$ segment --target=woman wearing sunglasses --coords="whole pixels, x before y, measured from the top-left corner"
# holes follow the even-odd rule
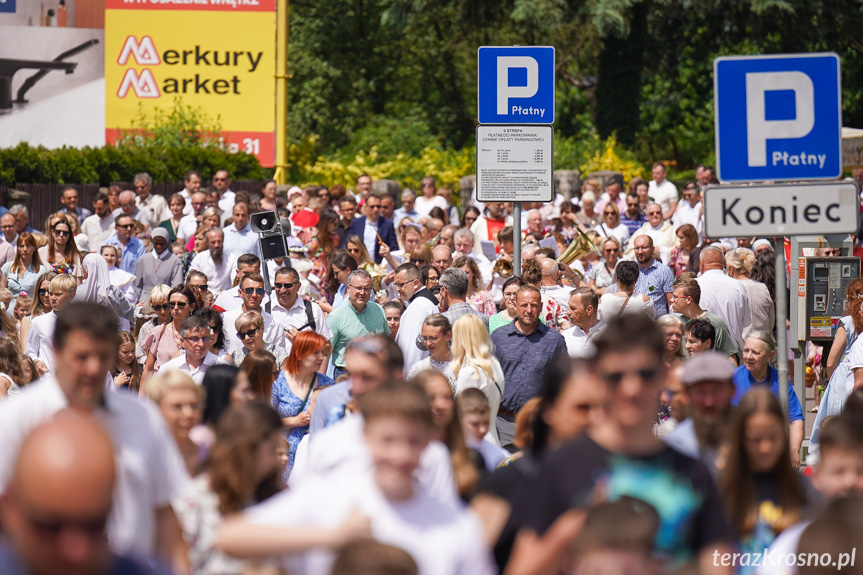
[[[141,394],[146,395],[146,382],[152,374],[160,369],[161,365],[169,361],[176,356],[183,350],[181,328],[183,321],[196,311],[196,298],[190,287],[183,285],[177,285],[170,290],[168,300],[171,321],[157,327],[148,335],[143,347],[147,350],[147,359],[142,379]]]
[[[73,225],[70,221],[71,216],[60,213],[52,215],[49,221],[50,226],[48,230],[48,243],[37,251],[42,262],[49,268],[58,273],[67,273],[77,278],[79,282],[83,279],[82,258],[73,237]]]
[[[242,344],[242,348],[236,349],[225,359],[238,368],[249,353],[255,351],[267,351],[273,354],[276,358],[277,365],[280,369],[288,354],[285,348],[264,342],[264,327],[262,315],[255,311],[247,311],[240,314],[235,321],[235,327],[237,331],[237,336]]]
[[[170,310],[168,304],[168,297],[171,288],[169,286],[162,284],[153,287],[149,294],[148,299],[142,311],[144,316],[156,316],[143,324],[139,331],[136,346],[136,356],[138,361],[142,367],[145,365],[147,357],[147,351],[144,347],[144,343],[152,331],[158,326],[163,325],[170,320]]]

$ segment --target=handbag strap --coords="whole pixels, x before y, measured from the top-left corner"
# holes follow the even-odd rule
[[[629,294],[625,300],[621,308],[618,313],[615,317],[615,319],[619,319],[624,313],[629,300],[631,299],[632,295],[633,294]]]
[[[304,411],[309,399],[312,392],[316,386],[318,377],[318,373],[314,373],[308,390],[302,403],[299,411],[300,413]]]

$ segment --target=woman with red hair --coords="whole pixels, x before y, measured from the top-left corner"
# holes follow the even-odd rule
[[[290,354],[285,363],[285,369],[279,375],[272,389],[272,402],[288,431],[289,459],[285,474],[286,482],[292,468],[298,444],[307,433],[311,415],[310,402],[313,390],[335,384],[332,378],[318,371],[324,358],[324,351],[327,341],[324,337],[312,331],[302,331],[293,340]]]

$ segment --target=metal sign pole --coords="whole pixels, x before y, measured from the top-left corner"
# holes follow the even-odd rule
[[[514,202],[513,205],[513,244],[514,248],[513,255],[513,275],[519,277],[521,276],[522,260],[522,237],[521,202]]]
[[[785,273],[785,253],[784,238],[780,236],[777,240],[775,264],[776,306],[777,354],[779,390],[779,396],[783,411],[787,418],[789,407],[788,380],[788,350],[786,325],[787,315],[787,297]]]

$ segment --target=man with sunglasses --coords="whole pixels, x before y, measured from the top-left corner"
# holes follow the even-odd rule
[[[250,253],[246,253],[237,258],[235,276],[237,285],[227,290],[221,292],[215,300],[213,306],[219,311],[226,312],[238,309],[244,304],[243,295],[240,290],[240,282],[246,275],[253,274],[261,274],[261,262],[258,256]],[[264,308],[270,300],[269,294],[265,294],[261,304]]]
[[[151,232],[151,242],[153,246],[153,251],[146,253],[138,259],[134,271],[134,286],[139,305],[143,305],[147,300],[153,287],[160,285],[174,286],[183,283],[183,264],[172,252],[169,248],[169,236],[166,229],[158,227]]]
[[[361,237],[375,263],[380,264],[384,258],[380,252],[381,241],[388,245],[391,251],[395,251],[399,249],[393,222],[381,216],[381,195],[374,194],[369,195],[364,205],[365,216],[352,219],[347,230],[346,238],[353,235]],[[341,247],[345,249],[347,238]]]
[[[275,280],[273,287],[278,303],[272,307],[271,313],[274,319],[285,332],[285,349],[290,353],[293,339],[300,331],[311,330],[326,338],[329,342],[332,334],[320,305],[297,296],[300,289],[300,274],[292,267],[281,267],[275,273]]]
[[[146,253],[146,247],[143,241],[132,235],[134,226],[134,219],[130,216],[126,214],[122,214],[115,217],[115,233],[101,244],[104,245],[119,245],[122,250],[121,259],[117,266],[119,268],[130,273],[134,273],[135,267],[139,258]]]
[[[349,274],[347,283],[348,305],[342,305],[337,308],[328,316],[326,320],[332,333],[331,341],[333,350],[334,378],[345,372],[345,352],[348,342],[355,338],[375,334],[388,336],[390,332],[383,309],[380,305],[370,300],[373,291],[371,275],[366,270],[358,269]]]
[[[531,489],[514,509],[512,520],[515,525],[544,533],[564,514],[574,521],[584,517],[590,507],[604,501],[614,501],[627,496],[639,499],[653,506],[660,518],[656,554],[672,561],[697,561],[702,573],[732,573],[714,563],[714,552],[730,552],[731,533],[722,503],[707,468],[701,463],[667,446],[656,438],[653,430],[666,371],[663,360],[664,333],[652,320],[641,314],[631,314],[610,320],[607,328],[594,339],[596,370],[606,386],[603,415],[585,434],[551,453],[544,459]]]
[[[420,335],[423,322],[430,315],[439,313],[438,300],[424,285],[422,279],[422,274],[418,266],[412,263],[403,263],[395,269],[394,284],[401,300],[408,306],[402,316],[399,330],[396,335],[395,341],[399,346],[404,356],[404,364],[405,372],[409,372],[412,366],[426,358],[429,354],[425,347],[419,348],[416,340]]]
[[[405,188],[401,195],[402,206],[394,211],[393,221],[396,228],[404,217],[410,217],[414,222],[418,219],[420,215],[415,208],[416,195],[412,190]]]
[[[629,231],[630,237],[644,225],[647,220],[641,208],[638,194],[632,193],[626,196],[625,201],[625,208],[621,213],[621,223],[625,225]]]
[[[225,360],[210,350],[213,340],[212,328],[203,316],[193,315],[183,321],[180,331],[183,351],[180,355],[165,363],[159,369],[158,374],[163,375],[169,370],[179,370],[189,375],[198,385],[202,384],[206,371],[210,366],[228,364]]]
[[[254,311],[262,316],[264,324],[264,331],[263,338],[265,343],[271,346],[285,348],[284,330],[279,322],[275,321],[272,315],[262,308],[262,303],[266,294],[264,284],[264,280],[260,273],[250,273],[243,276],[238,286],[243,302],[242,306],[224,313],[223,320],[227,350],[229,354],[242,349],[243,343],[237,336],[237,331],[235,325],[236,320],[243,312]]]

